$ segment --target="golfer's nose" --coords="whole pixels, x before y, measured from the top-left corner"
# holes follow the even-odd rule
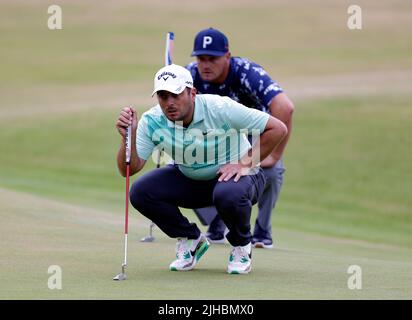
[[[205,60],[202,61],[198,64],[201,64],[201,68],[204,69],[208,69],[210,67],[210,63],[209,61],[205,59]]]
[[[172,106],[175,104],[175,99],[172,95],[168,95],[166,102],[167,107],[171,107]]]

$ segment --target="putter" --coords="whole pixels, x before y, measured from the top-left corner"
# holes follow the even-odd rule
[[[174,37],[174,33],[172,32],[168,32],[166,37],[165,56],[165,66],[168,65],[172,64],[173,48]],[[155,225],[152,221],[150,224],[149,231],[149,235],[141,239],[140,242],[152,242],[156,239],[153,235],[153,229]],[[157,157],[157,162],[156,169],[160,168],[160,163],[162,155],[163,150],[159,150]]]
[[[127,256],[128,234],[128,215],[129,193],[130,171],[131,147],[131,125],[127,127],[126,136],[126,185],[125,208],[125,215],[124,244],[124,261],[121,267],[122,268],[122,272],[115,276],[112,280],[119,281],[126,280],[126,274],[125,270],[127,265]]]
[[[152,222],[151,221],[150,226],[149,235],[145,237],[144,237],[139,241],[144,242],[152,242],[156,239],[155,238],[153,235],[153,229],[155,226],[156,225]]]

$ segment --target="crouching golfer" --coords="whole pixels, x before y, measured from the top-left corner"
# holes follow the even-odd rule
[[[170,265],[170,271],[184,271],[193,269],[201,257],[208,249],[209,243],[196,225],[183,216],[179,208],[198,208],[214,205],[217,209],[228,229],[227,239],[232,246],[227,269],[228,273],[249,273],[251,269],[251,243],[250,220],[252,205],[256,203],[264,189],[265,177],[259,165],[260,159],[265,159],[287,134],[287,128],[282,122],[263,112],[246,107],[228,98],[215,95],[197,95],[190,72],[178,65],[169,65],[159,70],[155,75],[153,95],[157,94],[158,105],[143,113],[138,123],[136,111],[130,107],[123,108],[118,118],[116,126],[123,139],[117,157],[117,162],[120,173],[126,176],[125,151],[125,136],[127,127],[132,124],[132,153],[129,173],[133,175],[142,169],[155,148],[161,148],[174,160],[174,164],[153,170],[139,177],[130,189],[130,200],[133,207],[153,222],[171,238],[177,238],[176,259]],[[252,132],[257,138],[252,147],[247,138]]]

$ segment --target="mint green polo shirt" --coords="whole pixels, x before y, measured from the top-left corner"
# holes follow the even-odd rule
[[[249,108],[227,97],[207,94],[197,94],[195,101],[195,106],[193,119],[189,126],[185,128],[182,123],[169,121],[162,111],[159,104],[142,114],[138,125],[136,143],[138,156],[142,159],[147,160],[155,148],[163,149],[166,154],[171,157],[182,173],[189,178],[196,180],[209,180],[215,178],[220,167],[228,163],[237,163],[247,152],[251,147],[247,137],[249,135],[259,137],[264,130],[269,118],[268,114],[255,109]]]

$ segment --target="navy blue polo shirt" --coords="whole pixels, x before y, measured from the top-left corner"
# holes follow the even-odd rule
[[[281,87],[273,80],[270,77],[262,67],[246,58],[236,57],[231,57],[230,68],[227,78],[223,84],[214,84],[201,79],[197,66],[197,62],[193,62],[185,67],[191,72],[194,82],[194,87],[202,94],[215,94],[223,96],[227,96],[240,103],[248,107],[257,109],[265,112],[269,112],[269,105],[271,101],[275,96],[283,91]]]

